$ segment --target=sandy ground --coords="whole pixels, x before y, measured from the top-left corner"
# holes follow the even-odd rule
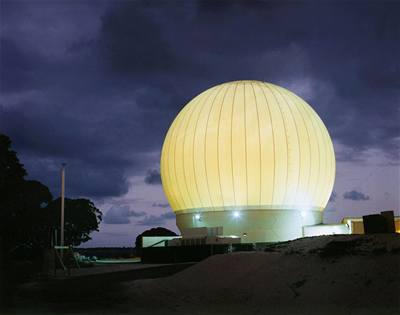
[[[306,238],[271,246],[264,252],[246,252],[221,255],[216,255],[184,270],[164,278],[121,281],[114,281],[109,277],[107,281],[97,282],[95,286],[89,286],[79,278],[75,284],[70,284],[71,288],[69,294],[54,287],[45,294],[43,290],[22,290],[17,304],[21,306],[14,309],[12,313],[19,314],[23,313],[50,314],[59,313],[78,314],[252,314],[400,314],[400,235],[346,236],[333,236]],[[55,298],[56,293],[62,295]]]
[[[374,236],[334,236],[306,238],[270,247],[268,252],[248,252],[214,256],[196,265],[168,278],[137,281],[129,284],[132,300],[141,301],[143,305],[136,305],[141,312],[146,313],[146,305],[153,304],[159,313],[196,314],[400,314],[400,235],[378,235]]]

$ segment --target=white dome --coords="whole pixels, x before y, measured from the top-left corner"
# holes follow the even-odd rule
[[[256,81],[236,81],[222,84],[211,88],[197,96],[184,107],[173,122],[168,132],[163,146],[161,160],[161,174],[164,191],[174,212],[187,212],[216,211],[232,209],[289,209],[322,210],[326,205],[331,194],[335,175],[335,157],[331,139],[325,126],[314,110],[301,98],[284,88],[268,83]]]

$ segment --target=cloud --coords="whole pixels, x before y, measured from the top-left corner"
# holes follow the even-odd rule
[[[357,201],[365,201],[370,199],[371,198],[367,195],[361,192],[355,191],[357,190],[351,190],[353,191],[346,192],[343,194],[343,198],[345,199]]]
[[[0,57],[0,68],[2,77],[7,79],[1,82],[0,89],[5,92],[17,92],[26,89],[33,89],[35,86],[35,77],[34,73],[42,62],[35,54],[29,53],[18,45],[15,41],[9,38],[1,38],[0,41],[1,52]]]
[[[138,122],[132,123],[137,115],[134,110],[134,106],[114,102],[113,109],[120,108],[117,112],[109,112],[110,108],[97,102],[97,110],[102,107],[102,113],[95,113],[87,112],[79,105],[83,100],[74,100],[74,106],[69,107],[68,115],[61,96],[58,103],[51,105],[49,100],[38,102],[23,102],[16,104],[4,105],[0,104],[0,124],[3,132],[9,135],[13,141],[14,147],[23,161],[31,177],[44,182],[50,187],[53,193],[58,192],[58,174],[48,169],[50,164],[59,166],[63,161],[68,163],[68,194],[91,197],[98,197],[121,196],[127,192],[130,184],[127,180],[128,176],[138,174],[158,160],[158,154],[154,154],[155,149],[162,145],[162,134],[157,137],[145,129],[149,127],[154,130],[159,129],[152,125],[151,121],[157,121],[156,117],[160,112],[146,114],[142,112]],[[142,94],[147,92],[140,91],[132,99],[138,98],[141,104],[146,104],[146,97]],[[138,123],[143,123],[143,127],[138,127]]]
[[[103,222],[107,224],[129,224],[130,222],[130,218],[132,217],[137,218],[142,217],[146,215],[146,213],[142,211],[136,212],[138,211],[131,210],[129,206],[122,206],[118,207],[114,206],[108,210],[103,218]]]
[[[167,220],[171,220],[176,218],[175,214],[172,212],[167,212],[157,216],[153,215],[147,216],[143,219],[137,222],[138,225],[150,226],[157,225],[161,225],[165,223],[166,223]]]
[[[125,174],[127,168],[117,164],[118,162],[123,163],[123,161],[115,161],[111,164],[112,159],[96,157],[85,159],[70,159],[42,157],[38,157],[30,153],[23,153],[18,155],[28,171],[29,178],[38,179],[51,188],[54,194],[58,194],[60,189],[59,172],[62,163],[67,161],[66,172],[66,195],[70,197],[83,196],[94,198],[104,198],[112,196],[119,196],[127,193],[130,185]]]
[[[99,48],[105,59],[112,70],[118,73],[127,74],[125,73],[133,74],[144,71],[148,72],[157,71],[164,71],[174,66],[178,61],[172,51],[170,42],[166,40],[162,31],[156,24],[151,17],[151,12],[146,11],[146,4],[138,2],[125,2],[114,6],[103,15],[100,36],[98,40]]]
[[[324,121],[335,143],[341,146],[336,152],[338,160],[353,162],[371,148],[398,163],[400,150],[399,99],[398,34],[399,24],[397,4],[389,3],[365,6],[361,12],[356,4],[342,6],[301,3],[295,4],[246,1],[195,1],[174,6],[158,1],[143,1],[91,4],[87,1],[75,6],[65,3],[52,4],[47,2],[35,3],[2,1],[1,75],[6,79],[0,86],[0,130],[10,136],[31,177],[44,182],[54,194],[59,192],[58,168],[61,162],[68,162],[67,193],[71,195],[103,198],[123,196],[130,187],[129,177],[142,175],[144,170],[149,169],[145,183],[160,185],[159,173],[151,169],[158,161],[162,143],[169,126],[183,105],[203,90],[218,83],[240,79],[253,79],[277,83],[292,89],[311,104]]]
[[[337,193],[333,191],[329,199],[329,202],[335,202],[335,201],[337,197]]]
[[[152,205],[152,207],[166,208],[170,206],[169,203],[158,203],[154,202]]]
[[[149,169],[144,179],[144,181],[146,184],[153,185],[157,185],[161,184],[161,177],[160,172],[156,169]]]

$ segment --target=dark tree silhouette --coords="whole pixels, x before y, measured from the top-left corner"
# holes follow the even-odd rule
[[[99,224],[102,219],[102,213],[89,199],[71,199],[65,198],[65,244],[76,246],[91,239],[89,234],[94,231],[98,231]],[[50,203],[45,209],[47,218],[51,220],[51,225],[56,226],[59,230],[60,224],[60,197]]]
[[[51,247],[51,239],[55,229],[60,229],[60,199],[53,200],[52,196],[48,188],[40,182],[25,179],[27,172],[19,161],[16,153],[11,148],[11,140],[6,135],[0,134],[0,302],[12,303],[14,289],[17,282],[40,268],[40,259],[43,249]],[[93,231],[97,230],[102,217],[100,212],[89,199],[65,199],[65,245],[78,245],[90,239],[89,234]]]
[[[40,182],[32,180],[26,180],[18,193],[18,199],[14,202],[17,206],[12,215],[8,220],[9,224],[6,229],[8,230],[8,237],[15,246],[23,246],[21,247],[36,249],[50,246],[51,226],[47,224],[47,220],[45,212],[45,207],[52,201],[52,196],[48,188]]]
[[[11,141],[6,135],[0,134],[0,237],[2,240],[3,248],[6,252],[12,249],[22,241],[27,241],[27,235],[33,223],[32,221],[31,210],[34,211],[44,202],[48,202],[53,198],[46,187],[38,182],[32,181],[26,181],[24,178],[27,174],[23,166],[19,161],[15,151],[11,151]]]
[[[5,233],[5,228],[8,224],[8,219],[12,216],[14,211],[18,208],[17,203],[19,198],[19,194],[24,184],[24,177],[27,173],[23,166],[18,159],[15,152],[11,150],[11,140],[6,136],[0,133],[0,232],[3,237]]]
[[[6,135],[0,134],[0,242],[3,248],[4,254],[11,252],[20,247],[35,249],[45,248],[51,245],[50,241],[55,228],[60,230],[60,199],[53,200],[52,196],[48,188],[40,182],[25,179],[27,172],[19,161],[15,151],[11,151],[11,141]],[[102,217],[101,211],[94,206],[92,201],[85,199],[65,199],[65,244],[76,246],[90,239],[89,233],[97,230]]]
[[[11,140],[6,136],[0,133],[0,302],[11,301],[16,279],[22,277],[26,270],[18,267],[13,260],[17,257],[16,250],[25,246],[31,247],[28,251],[24,248],[23,259],[28,255],[30,259],[34,258],[31,250],[39,236],[43,231],[43,225],[36,213],[52,199],[52,197],[47,187],[36,181],[28,181],[24,179],[27,174],[23,166],[19,161],[15,152],[11,150]]]

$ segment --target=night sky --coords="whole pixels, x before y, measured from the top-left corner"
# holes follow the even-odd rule
[[[357,216],[391,208],[399,216],[400,105],[400,2],[365,1],[345,2],[187,1],[7,1],[1,0],[1,59],[0,132],[12,137],[13,145],[29,174],[28,178],[40,180],[49,187],[56,198],[60,192],[59,171],[62,161],[67,163],[66,193],[68,197],[89,197],[105,213],[99,231],[86,246],[131,246],[137,234],[153,226],[163,226],[176,230],[174,217],[164,196],[160,182],[159,161],[161,148],[166,131],[179,110],[195,96],[207,88],[226,81],[251,79],[275,83],[291,90],[306,100],[317,112],[325,123],[333,139],[337,162],[336,180],[333,193],[324,216],[325,222],[338,222],[345,216]]]

